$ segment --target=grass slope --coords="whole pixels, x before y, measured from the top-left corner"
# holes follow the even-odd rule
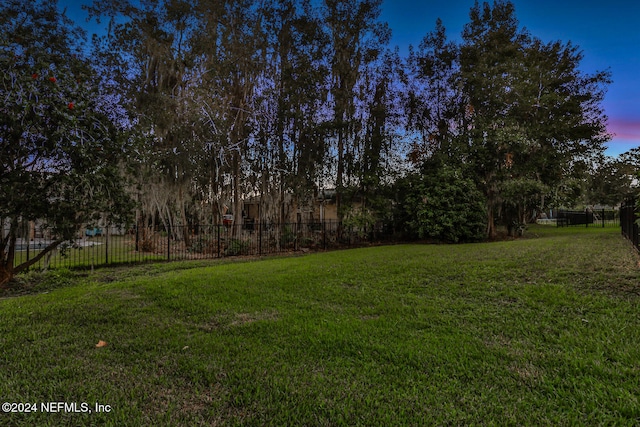
[[[369,248],[251,262],[166,264],[100,271],[83,277],[62,271],[49,278],[48,292],[0,299],[0,401],[37,403],[38,413],[0,413],[0,424],[13,426],[108,425],[469,425],[637,425],[640,421],[640,275],[637,256],[617,230],[533,228],[528,239],[505,242],[449,246],[409,245]],[[52,401],[111,405],[110,413],[41,412],[39,403]],[[105,348],[95,348],[99,339],[109,343]]]

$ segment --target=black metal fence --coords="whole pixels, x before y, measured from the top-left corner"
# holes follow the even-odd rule
[[[620,211],[616,210],[607,210],[603,209],[591,210],[590,209],[581,211],[561,210],[557,212],[556,223],[558,227],[574,226],[597,227],[616,227],[620,226]]]
[[[148,261],[163,261],[211,259],[235,256],[256,256],[300,251],[327,250],[358,246],[394,238],[380,224],[369,229],[345,226],[335,220],[317,223],[287,223],[283,224],[251,223],[240,225],[212,225],[160,227],[134,227],[123,232],[115,229],[88,229],[74,241],[64,243],[34,264],[33,269],[86,267],[86,268],[123,263],[138,263]],[[19,239],[15,259],[15,265],[36,257],[52,240],[47,238]]]
[[[637,222],[638,218],[638,209],[635,199],[627,199],[622,205],[620,209],[620,221],[623,235],[633,243],[634,247],[640,251],[640,244],[639,227]]]

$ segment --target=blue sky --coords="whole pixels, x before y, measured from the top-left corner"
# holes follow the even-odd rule
[[[616,134],[608,144],[607,154],[614,156],[640,145],[640,58],[640,0],[512,0],[520,25],[527,28],[531,34],[545,41],[570,41],[584,52],[582,70],[589,73],[609,69],[612,73],[613,82],[609,88],[604,103],[605,111],[609,118],[608,132]],[[427,32],[432,31],[438,16],[442,19],[450,38],[459,40],[463,25],[468,21],[469,10],[473,6],[474,0],[383,0],[381,20],[388,22],[393,34],[391,45],[399,47],[402,54],[407,54],[409,44],[417,46]],[[60,0],[61,7],[68,6],[68,15],[79,24],[85,26],[86,13],[79,6],[89,0]]]
[[[579,46],[584,55],[581,69],[589,73],[609,69],[612,73],[613,82],[609,87],[603,106],[609,118],[608,131],[616,134],[608,144],[607,154],[614,156],[640,145],[640,0],[512,0],[520,25],[527,28],[531,34],[545,41],[561,40]],[[437,18],[441,17],[449,38],[459,40],[463,25],[468,21],[469,10],[474,4],[474,0],[384,0],[381,20],[388,22],[393,32],[392,44],[400,47],[401,53],[405,54],[410,44],[417,46],[426,33],[433,30]]]

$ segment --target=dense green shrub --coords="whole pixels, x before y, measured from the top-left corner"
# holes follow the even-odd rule
[[[230,239],[225,252],[226,256],[247,255],[249,248],[250,244],[249,241],[244,240],[240,239]]]
[[[502,218],[504,223],[507,227],[510,235],[514,235],[514,230],[520,228],[536,216],[543,208],[542,202],[543,196],[550,192],[549,188],[537,179],[517,178],[503,182],[500,189],[503,202],[502,213]]]
[[[486,223],[485,199],[472,180],[464,177],[461,171],[450,166],[444,165],[439,165],[419,174],[411,174],[398,182],[396,194],[398,204],[396,218],[399,222],[398,226],[411,236],[419,238],[433,238],[447,242],[459,242],[478,241],[484,239],[486,232]]]
[[[344,228],[355,234],[358,238],[366,238],[367,233],[371,232],[376,222],[376,216],[368,209],[358,207],[360,208],[351,208],[344,217],[342,223]]]

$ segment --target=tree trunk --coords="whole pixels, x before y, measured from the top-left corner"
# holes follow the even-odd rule
[[[484,175],[484,180],[486,183],[484,190],[487,203],[487,238],[494,239],[497,235],[497,231],[495,223],[496,209],[499,199],[497,185],[494,172],[489,172]]]
[[[5,261],[4,258],[0,264],[0,287],[3,287],[17,274],[33,265],[46,255],[52,251],[64,241],[62,240],[57,240],[51,243],[33,258],[28,261],[21,264],[16,267],[13,266],[16,243],[16,238],[15,233],[10,237],[9,247]]]
[[[18,221],[14,218],[10,223],[9,233],[7,237],[9,239],[5,240],[3,235],[2,243],[3,247],[0,251],[0,287],[4,287],[15,275],[14,265],[15,247],[17,238],[16,234]],[[8,247],[3,246],[7,243]],[[5,247],[8,249],[5,253]]]
[[[338,153],[337,175],[336,180],[336,201],[337,217],[339,222],[343,221],[342,220],[342,198],[343,184],[344,162],[344,157],[343,153],[344,149],[343,132],[344,131],[340,130],[338,136],[338,142],[337,147]]]
[[[495,224],[495,213],[494,204],[492,200],[488,200],[487,205],[487,237],[490,239],[494,239],[497,234]]]
[[[12,265],[8,265],[3,262],[0,266],[0,288],[5,288],[8,283],[14,276],[13,267]]]
[[[232,175],[233,195],[233,216],[232,235],[236,238],[239,234],[240,228],[242,224],[242,213],[240,189],[240,162],[239,155],[236,151],[233,155],[232,165],[233,171]]]
[[[179,192],[179,201],[181,208],[182,223],[181,225],[182,237],[184,241],[185,248],[189,248],[191,245],[190,236],[187,218],[186,209],[183,193],[183,189],[180,185]]]

